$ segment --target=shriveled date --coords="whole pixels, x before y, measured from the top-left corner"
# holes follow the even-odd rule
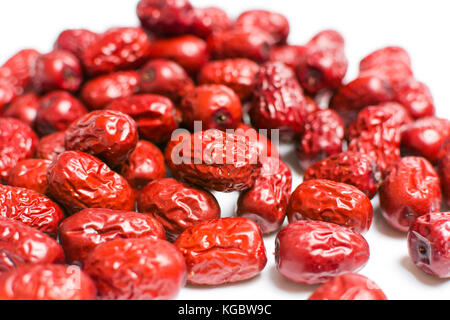
[[[363,192],[370,198],[373,198],[376,194],[381,183],[382,176],[378,167],[374,160],[365,154],[357,152],[344,152],[334,156],[330,157],[316,163],[306,170],[304,176],[304,180],[319,179],[325,179],[348,184],[356,187]]]
[[[19,221],[0,217],[0,273],[6,271],[28,264],[64,263],[64,253],[62,247],[54,239],[35,228],[26,225]]]
[[[82,271],[78,267],[70,266],[47,264],[41,265],[27,265],[11,271],[0,274],[0,300],[96,300],[96,291],[94,282]]]
[[[66,150],[75,150],[85,152],[94,155],[107,163],[110,167],[116,167],[125,161],[134,150],[138,141],[138,132],[135,122],[127,115],[119,111],[103,110],[98,110],[90,113],[82,117],[73,123],[65,132],[65,146]]]
[[[260,229],[254,222],[246,218],[224,218],[202,223],[190,228],[183,232],[174,244],[183,254],[186,261],[188,272],[188,282],[193,284],[210,285],[216,285],[235,282],[245,280],[256,276],[265,266],[267,261],[265,249]]]
[[[58,205],[42,194],[31,190],[22,188],[2,185],[0,185],[0,217],[3,217],[18,220],[29,226],[34,227],[42,231],[53,235],[56,233],[58,225],[65,215]]]
[[[258,173],[256,169],[260,166],[258,155],[259,150],[256,144],[250,142],[249,138],[244,136],[226,133],[215,129],[179,136],[179,140],[174,140],[170,142],[166,149],[165,154],[166,160],[171,170],[175,177],[200,186],[218,191],[228,192],[235,191],[242,191],[251,188]]]
[[[99,298],[106,300],[165,300],[173,298],[177,295],[180,288],[184,286],[186,279],[186,266],[182,254],[168,242],[161,239],[117,239],[99,245],[90,253],[85,261],[84,269],[96,283]]]
[[[116,239],[125,238],[154,238],[165,239],[164,227],[155,219],[148,215],[134,212],[113,210],[109,209],[92,208],[90,209],[85,209],[71,216],[63,221],[59,228],[59,236],[66,255],[66,261],[69,263],[82,263],[90,252],[99,244]]]
[[[185,230],[201,222],[220,218],[220,207],[214,196],[210,193],[204,190],[193,187],[187,184],[176,181],[175,179],[168,178],[154,181],[148,184],[140,193],[138,199],[138,207],[139,211],[149,214],[159,221],[164,227],[167,233],[169,240],[175,238]]]
[[[369,258],[369,246],[365,239],[358,233],[348,228],[334,224],[321,221],[299,221],[290,224],[281,230],[277,236],[275,244],[275,258],[278,271],[286,278],[294,282],[304,284],[316,284],[325,282],[334,277],[350,272],[355,272],[364,266]]]
[[[106,208],[120,210],[133,211],[135,206],[135,201],[134,192],[125,179],[113,171],[104,163],[95,157],[85,153],[77,151],[67,151],[63,153],[53,162],[48,171],[48,193],[66,208],[67,212],[74,213],[86,208]]]
[[[290,222],[302,220],[313,220],[329,222],[350,228],[358,232],[365,232],[370,228],[373,217],[373,208],[369,198],[361,191],[353,186],[328,180],[317,179],[303,182],[291,195],[287,211],[288,217]]]
[[[331,279],[316,290],[313,293],[307,300],[387,300],[386,296],[382,290],[371,280],[364,276],[354,273],[348,273]]]

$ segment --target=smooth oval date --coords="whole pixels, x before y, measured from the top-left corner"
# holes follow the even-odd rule
[[[164,226],[169,240],[173,240],[185,230],[204,221],[220,218],[221,209],[218,203],[214,196],[208,192],[177,181],[174,179],[168,178],[154,181],[148,184],[140,193],[138,199],[138,211],[152,216],[156,219]]]
[[[401,143],[402,151],[406,154],[422,156],[429,160],[430,162],[434,163],[438,160],[439,154],[443,145],[450,137],[450,121],[446,119],[434,117],[427,117],[418,120],[408,125],[402,133]]]
[[[39,108],[38,107],[35,123],[36,132],[41,136],[45,136],[55,132],[64,131],[75,121],[89,112],[80,101],[72,95],[64,91],[54,91],[47,94],[40,99]]]
[[[276,157],[270,157],[263,161],[259,176],[255,180],[254,186],[250,189],[240,194],[237,205],[237,215],[241,217],[249,218],[257,223],[263,234],[269,234],[279,229],[283,223],[285,219],[287,207],[292,186],[292,175],[288,166],[280,159]]]
[[[178,121],[175,106],[168,98],[162,96],[151,94],[139,94],[126,98],[118,99],[110,103],[107,107],[107,109],[121,112],[127,114],[135,120],[139,132],[139,136],[143,139],[145,139],[157,144],[163,143],[170,139],[172,132],[178,128]]]
[[[148,215],[133,212],[96,208],[92,208],[82,210],[66,219],[60,224],[59,231],[59,238],[66,254],[66,261],[71,264],[76,263],[83,263],[89,253],[98,245],[116,239],[127,238],[152,238],[165,239],[165,234],[163,226],[155,219]]]
[[[169,98],[174,102],[177,103],[190,91],[194,88],[194,83],[182,66],[173,61],[164,59],[154,59],[145,64],[140,71],[140,79],[139,84],[140,92],[145,93],[151,93],[165,96]]]
[[[15,118],[22,121],[27,124],[31,127],[33,127],[37,115],[37,111],[39,107],[39,101],[40,99],[38,95],[34,93],[28,93],[14,99],[5,111],[3,115],[7,117]]]
[[[165,177],[166,171],[164,156],[158,147],[147,141],[139,140],[134,151],[122,166],[120,172],[121,174],[133,188],[140,189],[147,185],[150,181],[161,179]]]
[[[30,158],[34,155],[38,141],[38,137],[29,126],[19,120],[11,118],[0,118],[0,177],[3,182],[6,182],[10,170],[17,165],[18,161],[28,158]]]
[[[439,210],[441,203],[441,190],[439,177],[431,164],[426,159],[418,157],[405,157],[391,167],[388,175],[385,179],[380,189],[380,205],[383,216],[392,227],[403,232],[407,232],[409,228],[419,216]]]
[[[408,233],[408,242],[409,254],[414,264],[423,271],[436,277],[443,278],[450,278],[450,212],[441,213],[436,212],[430,213],[423,216],[419,217],[411,227]]]
[[[387,300],[386,296],[376,283],[364,276],[354,273],[348,273],[331,279],[315,290],[308,300]]]
[[[202,38],[207,39],[211,34],[225,30],[231,27],[234,23],[225,11],[219,8],[215,7],[208,7],[204,8],[194,8],[194,20],[191,29],[192,33]]]
[[[19,221],[0,217],[0,273],[6,271],[17,268],[24,265],[29,264],[64,263],[64,253],[62,248],[54,239],[37,229],[26,225]]]
[[[259,227],[252,220],[245,218],[224,218],[203,223],[192,227],[183,232],[175,242],[175,246],[183,253],[186,261],[188,273],[188,282],[193,284],[208,285],[218,285],[226,283],[231,283],[252,278],[259,274],[263,269],[267,262],[266,254],[264,244]]]
[[[128,97],[138,92],[139,90],[139,84],[140,76],[138,72],[134,71],[122,71],[100,76],[88,81],[84,84],[81,90],[81,96],[87,107],[91,110],[102,109],[114,100],[120,98]]]
[[[209,55],[206,42],[202,39],[192,35],[184,35],[179,37],[169,38],[160,38],[153,41],[150,48],[150,59],[168,59],[174,61],[184,68],[187,73],[195,75],[209,60]]]
[[[382,175],[375,161],[365,154],[357,152],[344,152],[334,156],[330,157],[316,163],[306,170],[304,176],[304,180],[323,179],[344,183],[355,186],[364,193],[371,199],[375,196],[382,182]]]
[[[255,77],[259,70],[258,64],[248,59],[238,59],[228,59],[208,62],[199,72],[198,79],[199,84],[219,84],[224,85],[230,88],[238,95],[241,100],[248,100],[252,95],[252,93]]]
[[[18,220],[29,226],[34,227],[53,236],[56,233],[58,224],[64,217],[64,213],[57,204],[44,195],[32,190],[10,186],[0,185],[0,217],[3,217]]]
[[[186,266],[183,256],[175,246],[164,240],[147,238],[149,239],[117,239],[99,245],[89,254],[85,261],[84,269],[96,283],[99,298],[105,300],[166,300],[175,298],[179,291],[184,285],[186,280]]]
[[[127,115],[119,111],[105,110],[98,110],[87,114],[71,124],[65,133],[65,146],[66,150],[73,150],[85,152],[94,155],[114,168],[121,164],[129,157],[136,147],[138,140],[138,133],[136,123]]]
[[[373,208],[369,198],[361,191],[353,186],[342,183],[326,180],[317,179],[303,182],[292,194],[290,198],[287,213],[290,223],[302,220],[311,220],[328,222],[347,227],[361,233],[368,231],[371,225],[373,217]]]
[[[370,253],[367,241],[358,233],[348,228],[334,224],[321,221],[300,221],[289,224],[278,233],[275,244],[275,256],[277,268],[281,275],[291,281],[302,284],[316,284],[323,283],[337,276],[350,272],[355,272],[360,269],[367,263]]]
[[[68,29],[61,32],[55,42],[54,47],[56,49],[69,51],[70,52],[80,59],[82,58],[83,54],[87,49],[91,45],[96,42],[100,38],[99,34],[93,32],[85,29]]]
[[[207,85],[201,85],[195,88],[184,96],[180,108],[182,112],[184,126],[191,131],[194,131],[195,121],[201,122],[203,130],[214,129],[218,129],[224,131],[228,129],[235,129],[242,119],[242,107],[240,99],[232,89],[222,85],[211,84]]]
[[[132,189],[124,178],[110,169],[107,165],[95,157],[85,153],[77,151],[66,151],[57,158],[48,169],[47,177],[48,181],[48,192],[51,197],[58,200],[66,209],[68,213],[74,213],[86,208],[103,208],[129,211],[133,211],[135,207],[135,197]]]
[[[0,300],[96,300],[96,290],[94,282],[82,271],[77,267],[60,265],[45,264],[41,265],[27,265],[11,271],[0,274]]]
[[[226,133],[215,129],[210,130],[179,136],[179,140],[172,140],[166,148],[165,155],[166,161],[175,177],[190,183],[206,188],[224,192],[241,191],[251,188],[258,173],[257,169],[261,166],[258,157],[258,150],[257,145],[244,136]]]
[[[46,193],[48,184],[47,181],[47,171],[52,161],[41,159],[26,159],[20,161],[15,167],[10,170],[7,184],[12,186],[24,188],[32,190],[44,194]]]

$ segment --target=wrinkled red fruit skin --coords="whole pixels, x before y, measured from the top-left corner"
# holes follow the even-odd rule
[[[271,36],[273,44],[285,44],[289,35],[290,30],[290,26],[288,21],[286,17],[281,14],[274,12],[263,10],[251,10],[243,12],[237,19],[236,22],[236,27],[248,30],[257,29],[267,32]]]
[[[265,135],[260,133],[252,127],[244,123],[240,123],[236,129],[234,133],[238,135],[242,135],[248,138],[251,143],[256,145],[257,150],[259,158],[262,160],[269,157],[273,157],[278,158],[280,157],[278,148]]]
[[[81,91],[81,96],[83,101],[90,110],[102,109],[114,100],[119,98],[123,98],[131,96],[139,91],[139,83],[140,75],[135,71],[121,71],[95,78],[85,83]]]
[[[414,79],[409,79],[396,86],[393,88],[395,100],[396,101],[404,106],[410,113],[413,118],[417,119],[435,115],[435,108],[433,98],[429,88],[425,84]]]
[[[350,140],[348,146],[347,150],[351,152],[360,152],[365,154],[372,158],[377,164],[384,176],[386,175],[390,166],[400,160],[400,145],[401,129],[399,125],[394,125],[389,121],[388,121],[378,126],[375,126],[367,131],[361,131],[358,136]]]
[[[54,50],[52,52],[38,56],[35,63],[33,71],[33,85],[35,90],[39,92],[47,92],[53,90],[58,90],[77,91],[79,88],[83,80],[82,70],[80,62],[77,57],[68,51],[62,50]]]
[[[330,109],[323,110],[319,110],[308,115],[306,119],[306,123],[302,137],[297,145],[297,154],[299,159],[300,165],[304,170],[315,163],[327,157],[341,153],[344,139],[344,134],[345,126],[344,122],[338,113]]]
[[[355,272],[363,267],[368,261],[370,254],[368,243],[360,234],[348,228],[334,224],[320,221],[299,221],[290,224],[282,229],[277,236],[275,244],[275,258],[278,271],[287,279],[300,284],[316,284],[323,283],[337,276],[351,272]]]
[[[0,217],[18,220],[31,227],[33,227],[51,235],[56,234],[58,223],[64,218],[64,214],[58,205],[42,194],[31,190],[10,186],[0,185]]]
[[[21,160],[33,157],[38,142],[38,138],[32,129],[24,123],[16,119],[10,118],[0,118],[0,177],[3,182],[6,182],[8,176],[9,170],[15,166]]]
[[[151,94],[140,94],[126,98],[118,99],[110,103],[106,109],[122,112],[133,118],[136,123],[139,133],[140,138],[148,140],[156,144],[163,143],[170,139],[172,132],[178,128],[175,106],[168,98],[162,96]]]
[[[128,69],[132,69],[138,67],[149,58],[150,44],[150,40],[142,29],[138,28],[114,28],[101,35],[98,40],[89,46],[83,53],[82,62],[86,71],[89,76],[93,76],[111,73],[117,71]]]
[[[208,7],[204,8],[194,8],[194,20],[191,29],[192,33],[199,37],[206,39],[214,32],[219,32],[230,28],[233,24],[232,20],[229,17],[226,12],[219,8],[215,7]]]
[[[377,130],[381,126],[401,127],[402,129],[413,121],[408,111],[400,104],[393,102],[388,102],[373,106],[369,106],[365,108],[359,113],[357,117],[350,125],[347,129],[346,135],[349,141],[356,138],[364,132]]]
[[[166,96],[176,103],[178,103],[182,98],[185,95],[194,88],[194,84],[192,80],[181,66],[175,62],[163,59],[156,59],[148,62],[140,71],[140,75],[139,88],[141,93],[151,93]]]
[[[15,89],[11,84],[11,83],[5,80],[0,78],[0,111],[17,97],[17,95],[15,91]]]
[[[104,208],[118,210],[133,211],[135,207],[135,203],[134,192],[125,179],[110,169],[105,164],[95,157],[85,153],[77,151],[67,151],[58,156],[49,168],[47,175],[48,181],[48,192],[51,197],[55,199],[66,208],[67,212],[72,214],[86,208]]]
[[[84,269],[96,283],[99,298],[105,300],[166,300],[175,298],[181,288],[185,285],[186,277],[186,266],[182,254],[171,244],[165,240],[146,238],[148,239],[116,239],[99,245],[90,253],[85,261]]]
[[[222,131],[213,129],[209,130],[181,136],[178,140],[171,141],[166,148],[165,153],[166,162],[176,178],[205,188],[223,192],[243,191],[252,187],[260,166],[258,155],[259,150],[255,143],[250,141],[248,137],[226,133]]]
[[[241,281],[255,277],[263,270],[267,262],[266,253],[262,236],[259,227],[250,219],[236,217],[238,218],[225,218],[214,220],[197,225],[188,229],[179,236],[175,243],[175,245],[183,254],[186,261],[188,273],[188,282],[192,284],[209,285],[217,285]]]
[[[5,218],[0,218],[0,273],[10,270],[29,264],[64,263],[64,253],[62,247],[51,237],[32,227],[27,226],[19,221]]]
[[[334,90],[340,87],[347,71],[348,63],[344,50],[345,44],[344,38],[336,31],[332,30],[326,30],[321,32],[311,39],[306,46],[307,48],[306,53],[299,57],[299,62],[296,70],[299,81],[303,89],[310,94],[315,94],[324,89]]]
[[[435,171],[433,167],[426,159],[418,157],[404,157],[389,169],[389,174],[385,179],[380,189],[380,205],[383,216],[392,227],[402,232],[407,232],[409,228],[417,218],[430,212],[436,211],[440,209],[441,201],[441,192],[439,176]]]
[[[191,131],[194,131],[194,121],[201,121],[203,130],[214,129],[218,129],[224,131],[227,129],[235,129],[242,119],[242,105],[239,98],[232,89],[222,85],[210,84],[206,84],[197,87],[185,95],[180,106],[182,112],[183,122],[186,128]]]
[[[10,170],[7,183],[9,185],[28,189],[33,190],[39,193],[45,194],[47,190],[47,171],[52,161],[40,159],[25,159],[18,162],[16,166]]]
[[[284,63],[293,69],[296,70],[299,64],[302,59],[299,59],[299,57],[303,57],[306,53],[308,49],[306,46],[294,45],[285,45],[283,46],[272,47],[270,53],[270,61],[276,61]]]
[[[36,158],[48,160],[52,161],[56,159],[58,155],[65,151],[65,132],[57,132],[46,136],[40,139],[36,149]]]
[[[25,49],[18,52],[9,59],[0,69],[2,69],[0,72],[1,77],[6,79],[15,89],[16,94],[20,95],[29,89],[31,89],[32,84],[33,70],[36,60],[40,54],[39,52],[33,49]]]
[[[269,62],[261,66],[260,70],[256,77],[254,91],[252,106],[250,110],[250,115],[252,123],[257,129],[279,129],[280,140],[291,140],[297,136],[303,131],[306,118],[306,104],[302,89],[296,79],[293,70],[282,63],[278,62]]]
[[[18,119],[32,127],[33,127],[36,118],[37,112],[39,105],[39,96],[33,93],[28,93],[14,99],[3,114],[5,117],[9,117]]]
[[[148,215],[134,212],[105,209],[96,208],[98,209],[85,209],[69,217],[62,222],[59,228],[59,238],[66,254],[66,262],[70,264],[77,263],[83,263],[89,253],[98,245],[116,239],[143,238],[152,238],[165,239],[165,234],[163,226],[155,219]]]
[[[443,191],[444,201],[445,199],[448,208],[450,208],[450,139],[444,145],[441,151],[441,155],[440,155],[438,163],[438,167],[439,171],[441,184]]]
[[[214,196],[207,191],[177,181],[174,179],[168,178],[154,181],[148,184],[140,193],[138,199],[138,211],[148,214],[158,220],[164,227],[169,240],[175,240],[182,232],[191,227],[202,222],[220,218],[221,209],[218,203]]]
[[[214,59],[246,58],[260,63],[267,61],[270,57],[270,50],[273,40],[270,34],[258,29],[249,29],[247,30],[237,27],[214,33],[209,37],[207,42],[209,51]]]
[[[72,122],[87,114],[87,110],[81,102],[69,93],[64,91],[54,91],[47,94],[41,98],[37,112],[35,123],[36,132],[41,136],[45,136],[60,131],[64,131],[70,126]]]
[[[237,216],[248,218],[256,222],[260,228],[263,234],[269,234],[279,229],[283,223],[285,219],[287,207],[292,186],[292,175],[288,166],[278,158],[272,157],[263,161],[260,174],[255,180],[253,188],[240,194],[237,205]]]
[[[241,100],[248,100],[252,95],[255,77],[259,70],[259,65],[249,59],[229,59],[209,62],[202,68],[198,76],[198,80],[199,84],[219,84],[224,85],[230,88],[238,95]]]
[[[73,266],[69,266],[49,264],[41,265],[27,265],[11,271],[0,274],[0,300],[96,300],[96,291],[94,282],[83,272]]]
[[[400,47],[393,46],[389,46],[376,50],[361,60],[359,68],[361,72],[373,69],[377,69],[381,66],[386,65],[391,66],[392,64],[401,63],[406,66],[411,67],[411,59],[407,51]]]
[[[408,125],[403,132],[401,142],[403,151],[408,154],[418,155],[427,158],[430,162],[434,163],[438,160],[439,154],[443,145],[450,136],[450,120],[434,117],[421,118],[415,122]]]
[[[392,85],[398,84],[406,80],[413,78],[413,74],[410,57],[407,51],[400,47],[394,47],[384,47],[373,52],[361,60],[359,70],[359,77],[374,76],[381,78],[387,81]]]
[[[166,171],[164,156],[158,147],[147,141],[143,140],[139,140],[134,151],[122,166],[120,172],[123,177],[127,180],[131,187],[138,189],[140,189],[147,185],[150,181],[161,179],[165,177]]]
[[[288,218],[290,223],[302,220],[309,220],[329,222],[346,227],[360,233],[366,233],[370,228],[373,217],[373,208],[369,198],[361,191],[355,187],[347,184],[328,180],[316,179],[303,182],[292,194],[289,200],[287,211]]]
[[[111,167],[114,168],[126,161],[134,150],[138,141],[138,132],[135,122],[127,115],[118,111],[106,110],[98,110],[89,113],[76,121],[65,131],[65,146],[66,150],[75,150],[85,152],[93,155],[106,163]]]
[[[161,36],[175,36],[189,33],[194,22],[194,9],[188,0],[142,0],[138,2],[137,11],[137,15],[144,29],[151,33]]]
[[[94,44],[100,37],[99,34],[93,32],[85,29],[68,29],[60,33],[53,47],[57,50],[65,50],[70,52],[76,56],[77,58],[81,59],[84,53],[90,45]]]
[[[450,278],[450,212],[440,213],[435,212],[419,217],[411,227],[408,234],[408,242],[409,254],[415,265],[423,271],[433,276],[441,278]]]
[[[375,161],[365,154],[356,152],[344,152],[325,159],[314,164],[305,171],[304,178],[305,181],[315,179],[323,179],[330,180],[355,186],[371,199],[375,196],[382,181],[382,175]]]
[[[390,85],[385,81],[377,77],[360,77],[341,87],[332,98],[330,102],[330,108],[338,112],[344,119],[347,124],[351,123],[355,119],[359,112],[359,111],[368,106],[377,105],[381,103],[388,102],[393,100],[393,94]]]
[[[192,74],[196,74],[209,59],[209,55],[206,43],[205,41],[197,37],[190,35],[179,36],[181,37],[169,38],[162,38],[154,40],[151,45],[150,52],[150,59],[166,59],[174,61],[184,68],[187,73]]]
[[[354,273],[348,273],[331,279],[315,290],[308,300],[345,300],[349,301],[354,300],[387,300],[387,298],[383,291],[371,280],[364,276]]]

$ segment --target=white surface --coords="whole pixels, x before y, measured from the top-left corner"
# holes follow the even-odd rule
[[[243,10],[255,8],[266,8],[278,11],[286,15],[291,23],[291,33],[290,42],[302,44],[322,29],[333,28],[343,33],[347,43],[346,49],[350,64],[347,80],[355,78],[360,59],[375,49],[389,45],[398,45],[407,49],[412,57],[416,77],[429,85],[434,95],[438,116],[450,119],[449,75],[450,71],[450,42],[448,36],[450,30],[449,5],[448,1],[431,0],[426,2],[422,1],[392,0],[367,1],[349,0],[344,1],[326,0],[304,1],[280,0],[230,0],[226,1],[212,0],[191,0],[195,6],[222,6],[231,16],[236,16]],[[21,48],[32,47],[44,52],[51,50],[54,41],[61,30],[68,28],[87,28],[98,32],[112,26],[136,25],[138,21],[135,14],[136,0],[15,0],[11,1],[0,1],[0,64]],[[371,249],[370,263],[360,272],[376,282],[385,292],[390,299],[450,299],[450,281],[436,279],[423,273],[412,264],[408,256],[405,236],[388,227],[376,211],[373,227],[366,235]],[[257,278],[241,283],[212,288],[188,287],[181,291],[179,299],[306,299],[316,287],[295,284],[283,279],[276,270],[273,255],[275,235],[265,237],[268,259],[268,263],[264,271]],[[225,216],[232,216],[237,194],[216,194]],[[294,187],[301,183],[301,177],[289,146],[284,146],[282,151],[294,174]],[[373,203],[377,208],[377,199]]]

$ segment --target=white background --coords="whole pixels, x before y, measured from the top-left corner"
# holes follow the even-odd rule
[[[355,78],[360,59],[375,49],[389,45],[398,45],[407,49],[411,54],[416,77],[429,85],[434,96],[438,115],[450,119],[450,20],[448,16],[450,9],[448,1],[440,0],[419,1],[403,0],[384,0],[372,1],[350,0],[323,0],[305,1],[283,0],[192,0],[193,4],[199,6],[222,6],[233,18],[245,9],[264,8],[275,10],[286,15],[291,23],[290,43],[303,44],[317,32],[327,28],[333,28],[341,32],[347,41],[346,49],[350,64],[347,80]],[[136,0],[13,0],[0,2],[0,64],[21,48],[33,47],[43,52],[51,50],[53,43],[60,31],[67,28],[86,28],[100,32],[109,27],[138,25],[135,13]],[[371,278],[382,288],[390,299],[450,299],[450,280],[440,280],[424,274],[413,265],[408,256],[405,236],[387,226],[377,210],[372,229],[365,235],[371,247],[371,259],[361,273]],[[268,259],[268,264],[260,276],[246,282],[216,287],[189,287],[182,289],[179,299],[306,299],[316,287],[294,284],[282,278],[276,271],[273,254],[275,235],[265,237]],[[232,216],[237,194],[216,194],[224,216]],[[294,189],[302,180],[289,146],[284,146],[282,151],[294,174]],[[378,207],[376,198],[373,203]]]

